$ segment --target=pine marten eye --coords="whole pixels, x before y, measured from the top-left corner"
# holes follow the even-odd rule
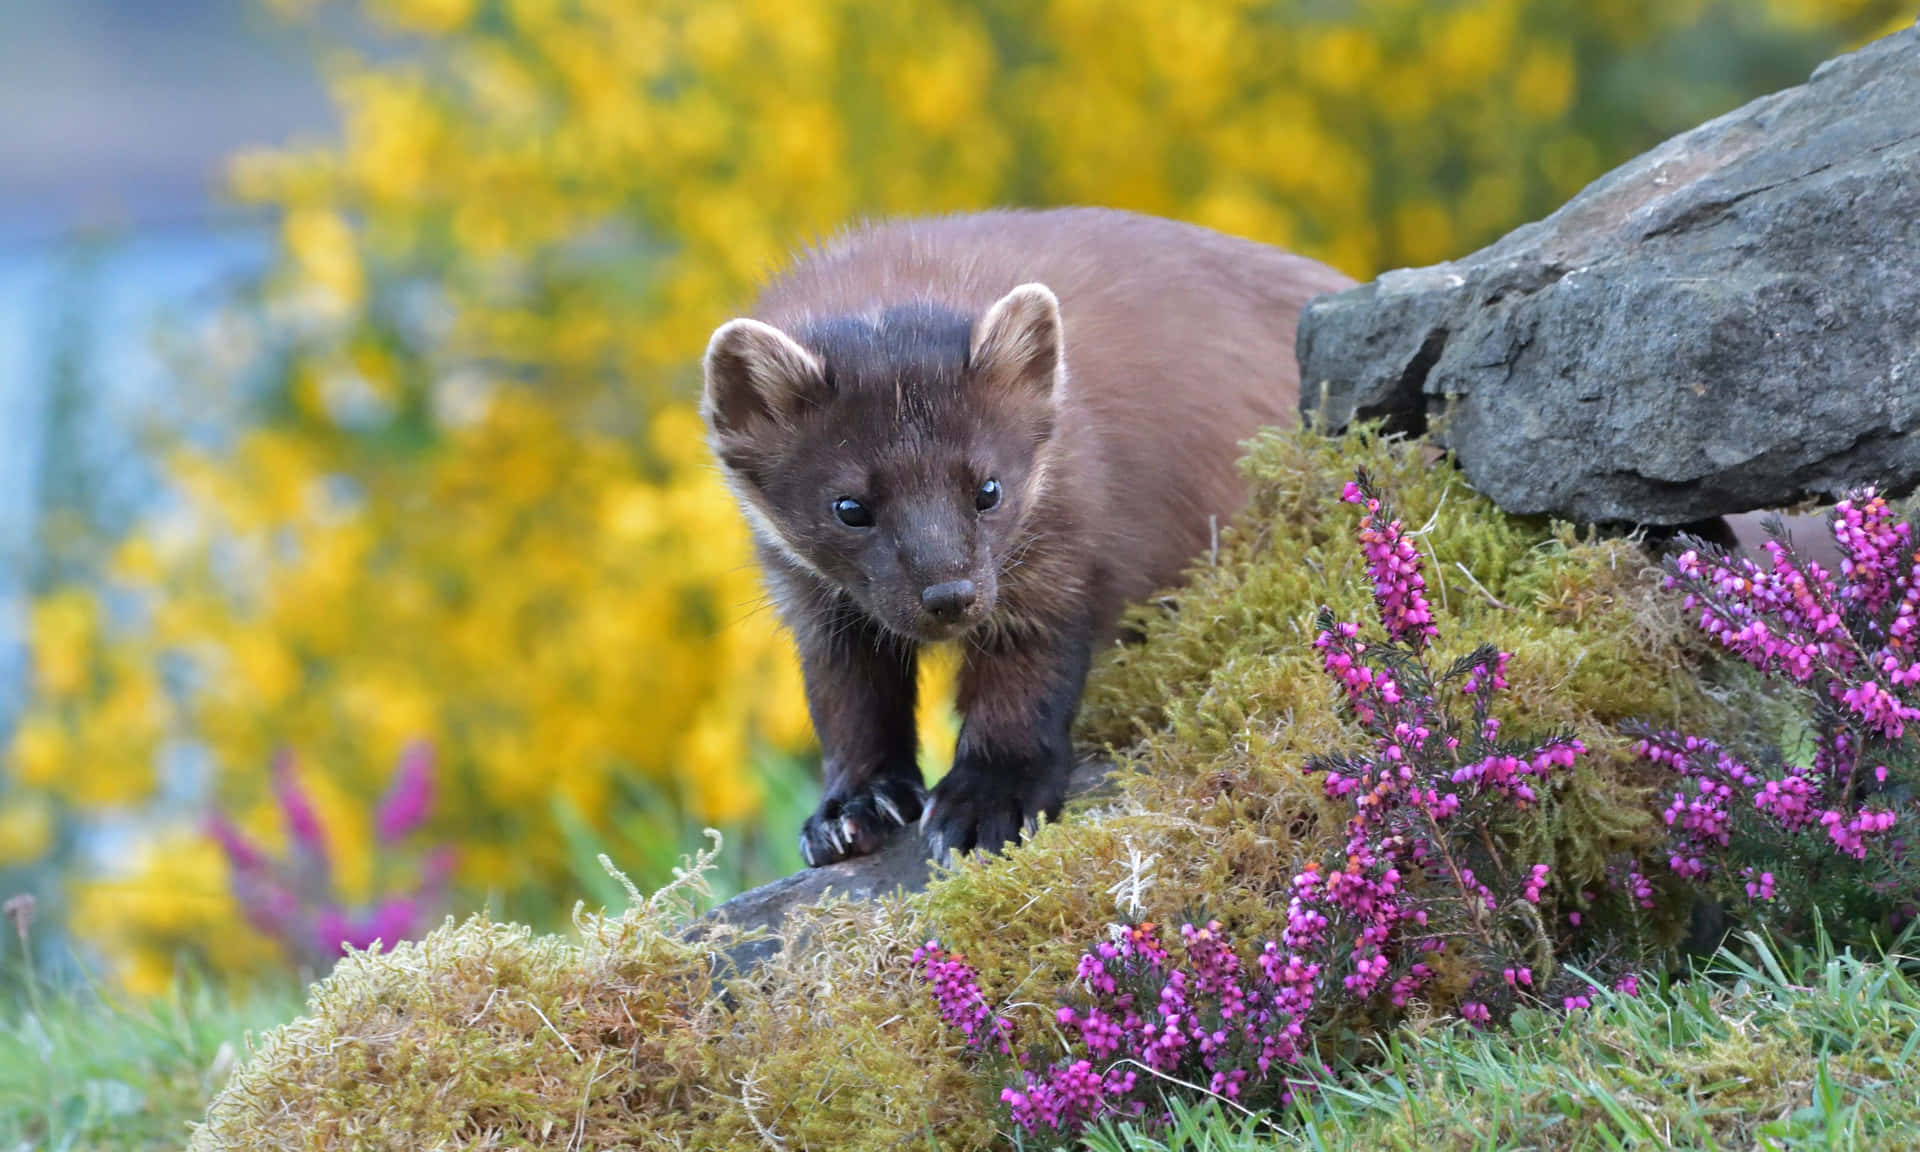
[[[975,495],[975,507],[978,512],[985,512],[991,510],[1000,503],[1002,494],[1001,486],[997,479],[989,477],[978,488]]]
[[[872,527],[875,521],[871,510],[867,505],[856,499],[843,497],[836,500],[833,505],[834,514],[841,523],[851,528],[865,528]]]

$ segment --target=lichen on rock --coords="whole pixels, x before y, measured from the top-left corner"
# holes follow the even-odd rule
[[[999,1012],[1043,1020],[1088,944],[1119,919],[1218,919],[1243,941],[1278,935],[1291,876],[1339,841],[1343,814],[1300,769],[1308,753],[1357,744],[1311,644],[1317,608],[1362,620],[1371,608],[1363,563],[1352,543],[1353,513],[1336,496],[1358,465],[1368,469],[1418,535],[1444,645],[1465,651],[1484,641],[1512,653],[1504,718],[1511,732],[1574,731],[1592,752],[1525,822],[1505,831],[1569,887],[1600,883],[1609,857],[1649,847],[1659,835],[1650,785],[1615,729],[1628,718],[1695,727],[1715,705],[1695,683],[1687,632],[1637,544],[1501,514],[1423,444],[1363,432],[1333,440],[1305,430],[1260,435],[1245,462],[1253,497],[1180,591],[1133,613],[1144,641],[1103,654],[1080,721],[1083,739],[1109,747],[1120,766],[1118,785],[1002,856],[962,860],[920,894],[807,906],[785,928],[783,950],[745,974],[724,963],[733,930],[710,923],[688,932],[701,897],[698,860],[680,884],[619,914],[578,914],[575,934],[550,938],[476,917],[385,953],[354,954],[314,991],[307,1015],[268,1035],[193,1137],[196,1150],[327,1147],[864,1148],[997,1146],[995,1086],[979,1082],[907,962],[914,946],[933,936],[967,957]]]

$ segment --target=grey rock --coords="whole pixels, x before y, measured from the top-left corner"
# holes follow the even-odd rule
[[[792,910],[832,897],[864,902],[895,893],[913,893],[925,888],[933,875],[925,840],[916,829],[900,832],[875,854],[802,871],[731,898],[713,909],[707,917],[743,931],[768,928],[772,935],[731,946],[725,955],[737,971],[746,972],[777,953],[787,941],[781,930]],[[1111,779],[1112,763],[1088,758],[1077,765],[1068,785],[1068,802],[1096,797]]]
[[[1867,482],[1904,494],[1920,475],[1920,301],[1920,25],[1823,64],[1806,84],[1758,100],[1676,138],[1599,179],[1554,214],[1456,262],[1393,273],[1310,304],[1298,327],[1303,411],[1338,429],[1355,418],[1386,418],[1390,427],[1417,432],[1445,412],[1441,428],[1473,487],[1513,514],[1549,513],[1578,521],[1672,525],[1838,493]]]

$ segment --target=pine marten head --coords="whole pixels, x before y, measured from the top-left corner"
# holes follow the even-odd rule
[[[1043,491],[1063,382],[1062,326],[1056,296],[1041,284],[1017,286],[978,319],[923,302],[872,313],[811,320],[791,333],[753,319],[735,319],[715,331],[706,356],[703,410],[717,456],[760,535],[800,565],[851,596],[867,613],[896,634],[923,642],[953,638],[992,615],[1002,576],[1034,540],[1029,518]]]

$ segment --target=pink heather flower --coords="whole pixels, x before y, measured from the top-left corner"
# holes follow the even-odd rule
[[[1394,982],[1389,991],[1390,1002],[1396,1007],[1405,1007],[1413,995],[1432,977],[1432,969],[1424,963],[1414,963],[1406,974]]]
[[[206,832],[221,846],[227,857],[231,867],[237,871],[253,871],[261,868],[266,860],[261,851],[239,831],[237,827],[222,813],[215,812],[207,817]]]
[[[1570,1013],[1578,1009],[1586,1009],[1591,1007],[1591,999],[1584,994],[1564,996],[1562,1002],[1563,1010]]]
[[[1130,926],[1123,934],[1120,941],[1121,955],[1142,958],[1155,972],[1164,969],[1171,960],[1171,955],[1160,942],[1157,927],[1150,921]]]
[[[1099,947],[1099,959],[1094,953],[1083,954],[1078,964],[1078,976],[1092,992],[1113,995],[1117,990],[1117,983],[1104,961],[1117,957],[1118,951],[1114,945],[1102,943]]]
[[[1369,694],[1378,691],[1373,670],[1358,659],[1366,646],[1355,641],[1360,626],[1350,622],[1341,622],[1319,633],[1314,643],[1323,653],[1323,667],[1327,674],[1342,685],[1354,710],[1363,723],[1370,723],[1374,717],[1373,709],[1367,700]]]
[[[1664,822],[1675,831],[1675,841],[1683,849],[1671,856],[1669,862],[1673,871],[1686,878],[1696,878],[1705,874],[1707,868],[1700,854],[1712,854],[1730,844],[1730,817],[1726,804],[1731,795],[1730,786],[1702,776],[1694,780],[1698,794],[1690,797],[1683,793],[1675,793],[1672,802],[1663,814]]]
[[[1365,511],[1360,521],[1359,540],[1367,561],[1382,622],[1391,638],[1419,649],[1438,633],[1426,596],[1419,554],[1397,518],[1381,524],[1382,502],[1366,493],[1366,481],[1363,473],[1357,481],[1346,484],[1342,494],[1343,501],[1364,505]]]
[[[232,885],[235,896],[247,921],[264,934],[284,940],[300,916],[300,901],[291,890],[270,878],[265,872],[245,871],[235,875]],[[324,954],[329,956],[337,954],[337,947],[325,949]]]
[[[1697,856],[1689,856],[1679,853],[1675,853],[1669,856],[1669,867],[1677,875],[1685,879],[1696,879],[1706,875],[1708,869],[1706,863]],[[1648,906],[1642,902],[1643,907]]]
[[[1491,1025],[1491,1012],[1486,1004],[1474,1001],[1468,1001],[1462,1003],[1459,1009],[1460,1016],[1474,1026],[1478,1028],[1484,1028]]]
[[[419,882],[412,891],[389,894],[370,907],[349,911],[332,893],[324,828],[298,777],[292,752],[283,749],[273,757],[272,786],[289,834],[290,849],[285,859],[272,859],[241,834],[228,817],[216,811],[207,817],[206,833],[220,845],[232,866],[229,881],[234,897],[251,925],[276,939],[298,965],[322,969],[340,955],[343,947],[364,948],[377,939],[389,947],[417,934],[445,896],[455,858],[450,847],[437,847],[422,863]],[[375,821],[384,839],[409,827],[410,811],[427,802],[418,775],[423,767],[417,763],[397,775],[395,794],[383,803]]]
[[[1197,929],[1190,924],[1183,925],[1181,931],[1198,992],[1218,997],[1222,1016],[1229,1019],[1245,1008],[1246,994],[1239,982],[1240,964],[1238,957],[1225,941],[1219,921],[1210,921],[1205,927]]]
[[[1613,985],[1614,992],[1630,997],[1638,997],[1640,991],[1637,975],[1630,972],[1618,978]]]
[[[1668,862],[1676,873],[1691,878],[1708,874],[1708,860],[1730,844],[1735,788],[1749,794],[1754,809],[1786,832],[1799,833],[1817,824],[1826,828],[1835,845],[1850,853],[1864,848],[1858,837],[1862,827],[1878,826],[1877,819],[1863,826],[1823,810],[1822,799],[1827,791],[1850,776],[1856,739],[1842,730],[1819,742],[1813,769],[1791,768],[1779,779],[1766,780],[1710,741],[1664,733],[1644,737],[1635,744],[1635,751],[1651,762],[1664,764],[1693,782],[1693,794],[1676,792],[1664,815],[1673,832],[1674,853]],[[1770,899],[1771,886],[1754,881],[1747,887],[1766,890]]]
[[[1053,1139],[1070,1138],[1086,1124],[1105,1115],[1141,1117],[1163,1101],[1140,1093],[1161,1082],[1138,1071],[1140,1065],[1169,1077],[1186,1078],[1227,1099],[1237,1099],[1258,1082],[1286,1092],[1284,1072],[1305,1057],[1305,1021],[1312,1007],[1319,966],[1268,941],[1254,965],[1243,965],[1216,922],[1182,925],[1183,956],[1169,955],[1152,924],[1127,925],[1083,955],[1078,973],[1093,1002],[1056,1008],[1053,1019],[1070,1052],[1043,1071],[1027,1070],[1001,1093],[1019,1131]],[[998,1035],[1002,1054],[1011,1054],[1006,1022],[983,1028],[985,1005],[970,971],[931,942],[915,952],[914,970],[930,984],[949,1026],[975,1025],[969,1036]],[[1416,964],[1397,986],[1410,989],[1432,975],[1425,964]]]
[[[1731,652],[1765,672],[1782,672],[1802,684],[1811,678],[1817,665],[1824,659],[1850,659],[1838,642],[1845,636],[1832,578],[1819,565],[1808,565],[1804,572],[1776,541],[1766,545],[1774,567],[1766,573],[1746,559],[1705,561],[1692,549],[1669,562],[1673,573],[1668,586],[1686,586],[1685,607],[1700,609],[1699,626]]]
[[[1912,543],[1908,524],[1894,522],[1889,504],[1869,487],[1857,495],[1838,503],[1832,511],[1832,531],[1842,556],[1840,570],[1847,583],[1841,594],[1870,614],[1877,614],[1892,596],[1900,579],[1904,556]]]
[[[1782,827],[1790,831],[1796,831],[1810,826],[1820,820],[1814,805],[1814,784],[1804,775],[1792,774],[1779,780],[1767,781],[1754,796],[1755,807],[1767,814]]]
[[[1441,795],[1436,789],[1429,788],[1422,792],[1416,792],[1414,796],[1416,804],[1428,813],[1435,821],[1444,821],[1456,814],[1460,806],[1460,799],[1457,793],[1449,792]]]
[[[1752,868],[1747,868],[1742,871],[1746,879],[1745,890],[1748,898],[1765,901],[1773,899],[1775,894],[1775,878],[1771,872],[1761,872],[1756,878]]]
[[[370,914],[367,924],[371,938],[380,940],[389,952],[396,944],[417,934],[422,910],[416,900],[405,896],[393,896],[379,903]]]
[[[1097,1007],[1089,1009],[1084,1015],[1075,1013],[1073,1009],[1062,1006],[1055,1017],[1060,1025],[1075,1028],[1089,1053],[1099,1059],[1107,1059],[1119,1051],[1130,1029],[1124,1021],[1115,1019]]]
[[[381,844],[395,844],[421,825],[427,817],[433,801],[433,747],[425,741],[414,741],[404,750],[387,793],[376,812],[375,831]]]
[[[336,906],[328,906],[321,909],[316,916],[314,928],[315,945],[324,954],[338,955],[353,944],[353,938],[357,935],[344,912]]]
[[[1547,864],[1536,864],[1531,869],[1522,895],[1529,903],[1538,904],[1547,881],[1550,870]]]
[[[1856,859],[1864,859],[1866,854],[1866,838],[1888,831],[1896,822],[1896,815],[1891,811],[1863,810],[1849,820],[1838,811],[1829,811],[1822,814],[1820,821],[1827,829],[1830,838],[1838,849]]]
[[[366,950],[378,941],[389,953],[395,944],[411,936],[415,930],[419,909],[415,902],[405,897],[395,897],[384,901],[373,909],[352,916],[336,906],[326,906],[318,913],[315,923],[316,943],[324,954],[343,955],[347,949]]]
[[[295,844],[325,861],[326,853],[323,833],[316,813],[295,775],[293,754],[283,749],[275,758],[274,769],[275,788],[288,830]]]
[[[1506,669],[1512,654],[1504,652],[1496,652],[1491,668],[1485,663],[1475,664],[1469,671],[1461,688],[1463,694],[1476,695],[1486,690],[1499,691],[1507,688]]]
[[[1001,1098],[1009,1107],[1016,1125],[1030,1132],[1073,1131],[1099,1115],[1109,1099],[1123,1097],[1132,1092],[1139,1074],[1131,1069],[1114,1069],[1103,1076],[1095,1071],[1090,1061],[1079,1060],[1049,1070],[1041,1075],[1025,1074],[1024,1090],[1004,1088]]]
[[[1503,753],[1496,753],[1479,762],[1462,767],[1452,773],[1451,780],[1457,784],[1474,784],[1482,791],[1501,792],[1521,804],[1529,803],[1538,798],[1524,778],[1530,766],[1519,758]]]
[[[1012,1025],[993,1013],[977,983],[977,974],[963,960],[944,951],[936,941],[930,940],[913,952],[909,962],[932,988],[933,995],[946,1023],[962,1033],[972,1047],[996,1046],[1003,1054],[1011,1051],[1007,1035]]]
[[[421,869],[423,890],[430,892],[437,892],[445,888],[451,878],[457,864],[457,852],[451,845],[442,845],[429,852]]]
[[[1874,731],[1889,741],[1898,741],[1902,737],[1906,723],[1920,718],[1920,710],[1907,705],[1877,682],[1870,680],[1844,687],[1837,679],[1833,686],[1833,694]]]
[[[1354,971],[1342,979],[1346,987],[1357,999],[1364,999],[1377,989],[1384,980],[1388,971],[1388,959],[1377,952],[1363,956],[1362,950],[1357,948],[1353,954]]]
[[[1650,910],[1655,906],[1653,885],[1650,880],[1636,869],[1630,869],[1628,875],[1628,893],[1637,906],[1644,910]]]

